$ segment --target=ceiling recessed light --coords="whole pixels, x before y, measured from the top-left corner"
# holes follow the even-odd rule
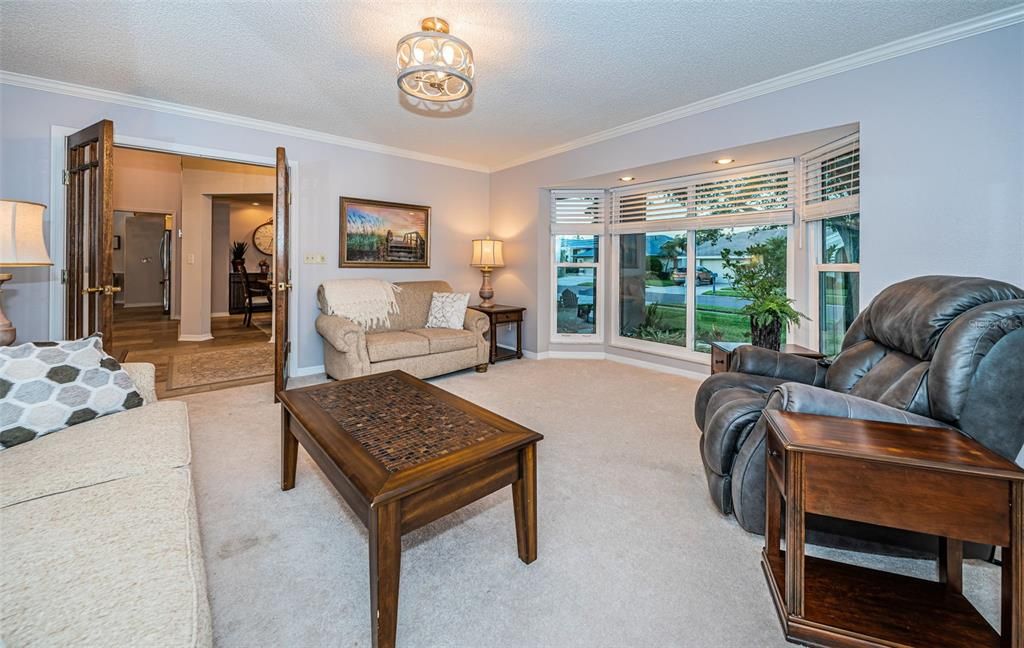
[[[721,165],[729,164],[735,161],[731,158],[721,158],[716,160],[715,159],[715,163]]]
[[[623,176],[618,179],[621,181],[627,182],[635,179],[635,177],[631,176]]]
[[[255,206],[260,206],[260,203],[258,202],[253,202],[252,205]]]

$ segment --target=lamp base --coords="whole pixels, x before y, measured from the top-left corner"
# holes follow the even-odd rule
[[[0,273],[0,346],[5,346],[13,344],[16,339],[16,329],[4,313],[2,307],[2,287],[5,282],[11,279],[13,275],[9,273]]]
[[[491,307],[495,305],[493,300],[494,292],[490,282],[491,270],[489,269],[481,269],[483,279],[479,294],[482,300],[479,305],[485,307]]]

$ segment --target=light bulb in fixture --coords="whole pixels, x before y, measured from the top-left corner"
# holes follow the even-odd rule
[[[255,206],[260,206],[260,203],[258,202],[253,202],[252,205]]]
[[[722,158],[715,160],[715,163],[721,165],[725,165],[734,162],[734,159],[730,158]]]

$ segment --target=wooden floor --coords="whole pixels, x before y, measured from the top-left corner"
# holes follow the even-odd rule
[[[267,344],[270,338],[272,313],[254,313],[252,326],[246,328],[242,323],[243,315],[215,318],[211,321],[214,339],[201,342],[178,342],[178,322],[162,314],[161,307],[124,308],[115,306],[113,334],[113,350],[107,350],[122,362],[150,362],[156,366],[156,389],[159,398],[170,397],[272,380],[271,376],[172,390],[167,389],[168,366],[172,356],[182,354],[250,344]]]

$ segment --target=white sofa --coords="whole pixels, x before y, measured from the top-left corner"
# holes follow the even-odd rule
[[[146,401],[144,406],[84,423],[0,452],[0,620],[0,644],[12,648],[24,646],[129,646],[202,647],[211,645],[211,623],[190,467],[189,425],[186,405],[177,401],[156,402],[152,364],[124,364]]]

